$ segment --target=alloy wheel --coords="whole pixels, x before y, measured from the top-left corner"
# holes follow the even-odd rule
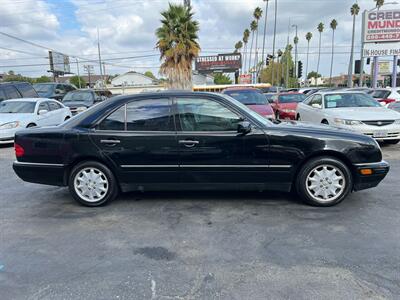
[[[91,203],[100,201],[106,196],[109,189],[109,184],[108,180],[106,176],[103,172],[96,168],[92,167],[84,168],[77,173],[74,180],[74,187],[75,191],[80,198],[86,201]]]

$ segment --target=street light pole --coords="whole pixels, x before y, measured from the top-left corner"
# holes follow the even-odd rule
[[[288,32],[287,39],[286,54],[285,61],[286,59],[286,82],[285,87],[288,88],[289,86],[289,65],[288,56],[289,52],[288,51],[289,47],[290,33],[290,24],[291,22],[289,17]]]
[[[276,38],[277,20],[277,0],[275,0],[275,9],[274,26],[273,44],[272,57],[272,70],[271,68],[272,76],[272,85],[274,85],[275,74],[274,73],[275,69],[274,71],[275,53],[275,46]]]
[[[298,50],[297,43],[295,43],[295,69],[294,76],[296,80],[296,87],[298,86],[298,82],[297,69]],[[299,25],[295,24],[291,26],[294,27],[295,27],[295,38],[299,38],[297,37],[298,33],[298,26]]]
[[[264,66],[266,56],[265,55],[265,49],[266,31],[267,22],[268,8],[269,0],[264,0],[262,1],[266,2],[265,12],[264,29],[263,38],[262,55],[262,60]]]

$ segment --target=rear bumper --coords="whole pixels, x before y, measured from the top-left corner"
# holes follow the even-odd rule
[[[354,167],[354,185],[353,190],[356,191],[376,187],[385,177],[389,171],[390,167],[386,161],[382,161],[377,163],[355,164]],[[372,175],[362,175],[360,171],[364,169],[372,169]]]
[[[61,164],[37,163],[31,163],[14,161],[13,168],[18,177],[27,182],[37,183],[42,184],[60,186],[66,186],[65,173],[65,165]]]

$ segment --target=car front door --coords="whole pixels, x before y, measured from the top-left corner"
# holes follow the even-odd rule
[[[177,127],[177,136],[180,156],[181,182],[189,186],[193,184],[205,184],[209,187],[216,185],[238,183],[266,183],[268,168],[267,164],[268,158],[268,141],[263,131],[254,125],[248,134],[238,133],[238,124],[245,119],[238,111],[217,99],[200,96],[174,98]]]
[[[158,98],[135,100],[128,103],[120,107],[103,120],[90,134],[90,136],[99,149],[103,156],[107,158],[115,167],[118,171],[121,183],[131,187],[128,189],[136,189],[144,186],[158,184],[157,189],[164,183],[177,183],[179,179],[178,151],[177,147],[176,132],[172,110],[171,100],[168,98]]]

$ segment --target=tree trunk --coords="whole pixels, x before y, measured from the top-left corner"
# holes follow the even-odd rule
[[[317,69],[317,75],[319,72],[320,61],[321,51],[321,44],[322,32],[320,32],[319,35],[319,50],[318,54]]]
[[[309,47],[310,41],[308,41],[307,49],[306,64],[305,79],[307,82],[306,86],[308,86],[308,72],[309,56]]]
[[[332,76],[333,68],[334,52],[334,44],[335,30],[333,30],[332,39],[332,51],[331,60],[330,73],[330,77],[329,84],[331,87],[332,83]]]
[[[249,57],[249,61],[248,65],[249,73],[250,73],[251,66],[252,52],[253,47],[254,35],[254,31],[252,31],[251,45],[250,50]]]
[[[353,79],[352,81],[353,73],[353,68],[354,52],[355,28],[356,16],[354,13],[353,17],[353,21],[352,36],[351,52],[350,57],[348,72],[347,85],[348,88],[351,88],[353,85]]]

